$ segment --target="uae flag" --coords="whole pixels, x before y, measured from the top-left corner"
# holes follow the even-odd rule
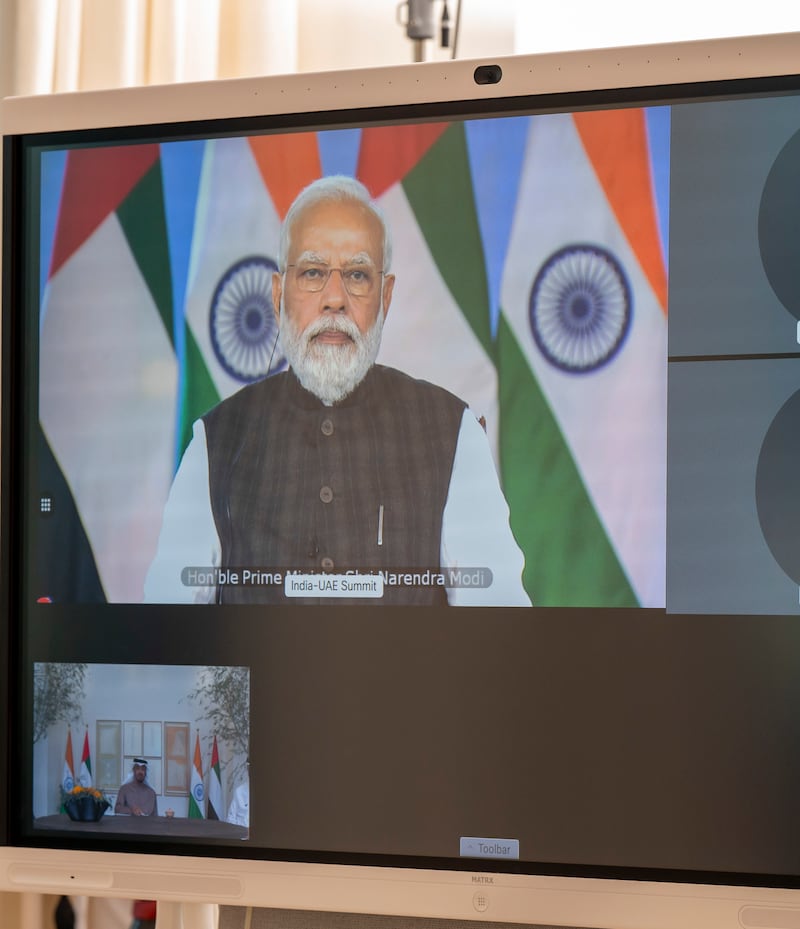
[[[464,124],[439,124],[412,126],[380,127],[363,130],[356,173],[385,212],[393,237],[392,271],[396,273],[396,282],[378,361],[443,387],[465,400],[478,418],[485,418],[491,445],[495,446],[497,430],[497,378],[493,362],[487,285],[481,234],[474,199]]]
[[[43,441],[43,479],[54,482],[57,492],[50,521],[70,520],[71,533],[50,533],[70,559],[51,554],[44,592],[59,601],[94,599],[75,578],[98,578],[103,597],[112,601],[140,601],[145,573],[155,551],[161,514],[171,480],[174,460],[177,365],[173,348],[172,297],[159,146],[147,145],[83,148],[68,152],[61,185],[49,267],[42,295],[39,399]],[[83,550],[93,568],[75,572],[75,549]],[[58,577],[59,563],[69,566]]]
[[[288,135],[212,140],[205,144],[193,235],[184,315],[185,351],[181,377],[181,402],[178,450],[183,451],[190,440],[192,422],[239,388],[286,367],[276,343],[277,327],[271,293],[273,272],[277,270],[277,249],[281,222],[296,194],[321,174],[316,133],[299,133]]]
[[[79,774],[78,779],[79,784],[84,787],[91,787],[93,784],[92,767],[89,744],[88,728],[85,733]]]
[[[203,778],[199,736],[199,731],[196,736],[196,740],[192,770],[191,775],[191,782],[189,798],[189,806],[188,817],[205,819],[205,792]]]
[[[500,391],[500,454],[502,481],[512,514],[512,527],[526,554],[525,585],[536,605],[663,606],[665,597],[666,273],[655,207],[644,110],[631,110],[543,116],[531,118],[502,283],[496,348]]]
[[[209,772],[208,801],[208,814],[207,818],[210,820],[224,820],[222,800],[221,773],[216,734],[213,741],[211,760]]]
[[[61,785],[62,794],[70,793],[75,785],[73,751],[71,735],[71,729],[68,728],[64,762]],[[64,812],[63,803],[60,811]]]

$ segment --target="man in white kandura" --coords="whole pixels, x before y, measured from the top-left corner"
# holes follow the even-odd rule
[[[156,791],[147,783],[148,760],[143,758],[134,758],[132,765],[132,775],[130,779],[123,783],[118,792],[115,806],[115,813],[121,815],[144,816],[158,816]]]

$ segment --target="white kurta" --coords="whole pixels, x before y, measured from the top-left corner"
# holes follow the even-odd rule
[[[443,517],[440,554],[442,568],[489,568],[493,577],[489,587],[465,586],[447,588],[448,604],[456,606],[530,606],[531,602],[522,585],[523,555],[512,534],[509,523],[509,509],[501,489],[484,431],[470,411],[465,410],[462,418]],[[185,586],[181,581],[181,570],[187,566],[217,567],[221,565],[221,547],[212,511],[209,484],[208,456],[204,423],[200,419],[194,424],[193,437],[184,455],[172,486],[165,509],[156,557],[148,573],[145,585],[145,601],[153,603],[211,603],[215,596],[215,587]]]

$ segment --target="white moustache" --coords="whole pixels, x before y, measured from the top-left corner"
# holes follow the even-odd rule
[[[327,332],[336,332],[344,334],[352,341],[357,343],[361,336],[360,331],[354,322],[345,316],[332,316],[328,317],[322,317],[308,325],[303,333],[304,340],[307,344],[320,335]]]

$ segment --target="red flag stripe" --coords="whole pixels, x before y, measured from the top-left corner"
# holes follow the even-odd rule
[[[54,275],[64,263],[92,234],[107,217],[115,210],[158,159],[159,149],[157,144],[77,149],[68,153],[49,276]]]
[[[415,167],[426,153],[448,127],[448,123],[430,123],[418,125],[376,127],[363,129],[357,169],[357,176],[368,189],[374,198],[379,197],[394,184],[403,179],[408,172]]]

